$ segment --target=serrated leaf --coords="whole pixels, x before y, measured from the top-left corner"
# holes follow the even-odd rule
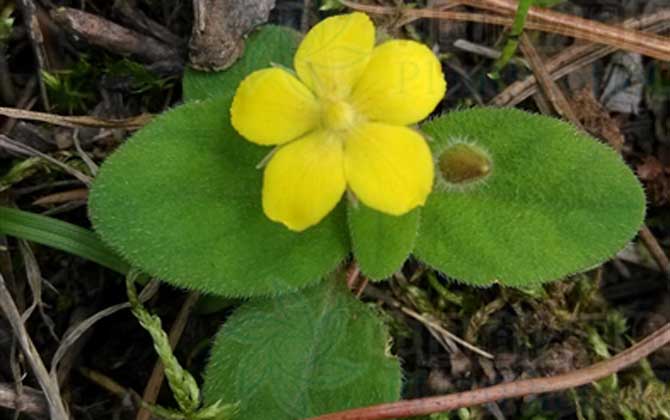
[[[225,71],[219,72],[203,72],[189,68],[185,71],[183,79],[183,95],[185,101],[202,100],[218,96],[227,96],[231,101],[237,87],[244,77],[256,70],[276,64],[291,67],[293,58],[299,38],[298,32],[285,27],[265,25],[248,37],[244,54],[235,64]]]
[[[360,203],[350,203],[348,207],[348,217],[350,234],[354,255],[363,273],[372,279],[377,280],[385,279],[400,269],[412,250],[419,226],[420,212],[419,208],[401,216],[394,216],[381,213]]]
[[[489,152],[492,162],[492,172],[485,180],[462,188],[437,185],[422,212],[422,221],[415,251],[417,257],[447,274],[467,283],[485,285],[494,281],[513,286],[523,286],[556,279],[596,266],[611,257],[633,237],[643,221],[645,209],[644,193],[638,181],[616,152],[596,140],[561,121],[512,109],[479,108],[449,113],[426,124],[421,129],[435,140],[430,144],[436,156],[450,143],[462,141],[473,143]]]
[[[342,282],[328,281],[300,292],[284,296],[278,299],[257,299],[242,306],[230,317],[216,338],[205,374],[204,397],[209,402],[221,399],[224,403],[240,401],[240,420],[283,420],[304,418],[348,408],[395,400],[399,398],[401,375],[398,361],[386,353],[389,338],[384,326],[370,308],[353,298]]]
[[[92,189],[89,200],[91,218],[100,236],[136,266],[175,285],[227,296],[248,296],[283,292],[296,289],[317,281],[336,267],[349,251],[344,209],[340,206],[319,225],[300,233],[294,233],[267,218],[261,208],[262,171],[255,168],[269,151],[241,138],[230,125],[227,115],[229,98],[221,96],[210,100],[192,102],[163,114],[133,136],[103,164]]]

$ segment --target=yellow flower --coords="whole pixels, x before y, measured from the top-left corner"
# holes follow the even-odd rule
[[[426,118],[444,96],[446,86],[439,61],[426,45],[406,40],[391,40],[374,47],[375,29],[369,18],[360,12],[325,19],[307,33],[294,56],[295,74],[280,68],[263,69],[252,73],[238,87],[231,109],[232,124],[239,133],[251,142],[263,145],[280,145],[269,161],[264,172],[262,199],[264,212],[271,220],[281,222],[291,230],[300,231],[318,223],[335,207],[348,187],[362,203],[376,210],[393,215],[401,215],[424,203],[431,190],[434,176],[432,156],[424,138],[416,131],[406,126]]]

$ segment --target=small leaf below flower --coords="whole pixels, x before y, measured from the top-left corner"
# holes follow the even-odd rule
[[[354,256],[360,267],[363,274],[374,280],[383,280],[402,268],[403,264],[408,257],[413,248],[419,225],[421,208],[417,208],[401,216],[396,216],[385,214],[370,208],[361,203],[350,203],[348,209],[349,227]]]

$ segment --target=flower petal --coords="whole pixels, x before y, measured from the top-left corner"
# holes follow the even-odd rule
[[[423,137],[417,132],[406,127],[388,125],[380,123],[367,123],[354,130],[345,142],[344,153],[344,164],[346,180],[358,199],[367,206],[388,214],[401,215],[424,203],[431,190],[434,176],[434,167],[430,150]]]
[[[374,46],[375,31],[374,26],[367,15],[359,12],[336,16],[325,19],[312,28],[306,35],[299,47],[294,58],[294,66],[300,79],[318,95],[341,98],[349,94],[353,86],[365,69]]]
[[[319,111],[318,104],[313,94],[295,77],[285,70],[278,68],[270,68],[253,72],[242,81],[237,90],[231,108],[231,121],[234,128],[249,141],[262,145],[281,144],[295,139],[318,126],[319,118]]]
[[[315,131],[302,138],[280,148],[271,159],[264,172],[263,191],[263,209],[269,219],[282,223],[292,230],[301,231],[318,223],[336,206],[346,188],[343,167],[343,154],[341,141],[324,131]]]
[[[444,96],[446,89],[446,84],[439,60],[431,50],[424,45],[413,41],[403,40],[393,40],[381,44],[373,50],[370,61],[363,74],[354,88],[352,95],[352,102],[356,108],[372,120],[401,125],[416,123],[429,115]]]

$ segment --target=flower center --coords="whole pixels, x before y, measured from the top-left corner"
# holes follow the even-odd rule
[[[356,119],[356,115],[355,111],[351,105],[344,101],[338,100],[332,101],[324,101],[321,115],[322,123],[326,129],[337,130],[345,130],[352,127],[354,124]]]

